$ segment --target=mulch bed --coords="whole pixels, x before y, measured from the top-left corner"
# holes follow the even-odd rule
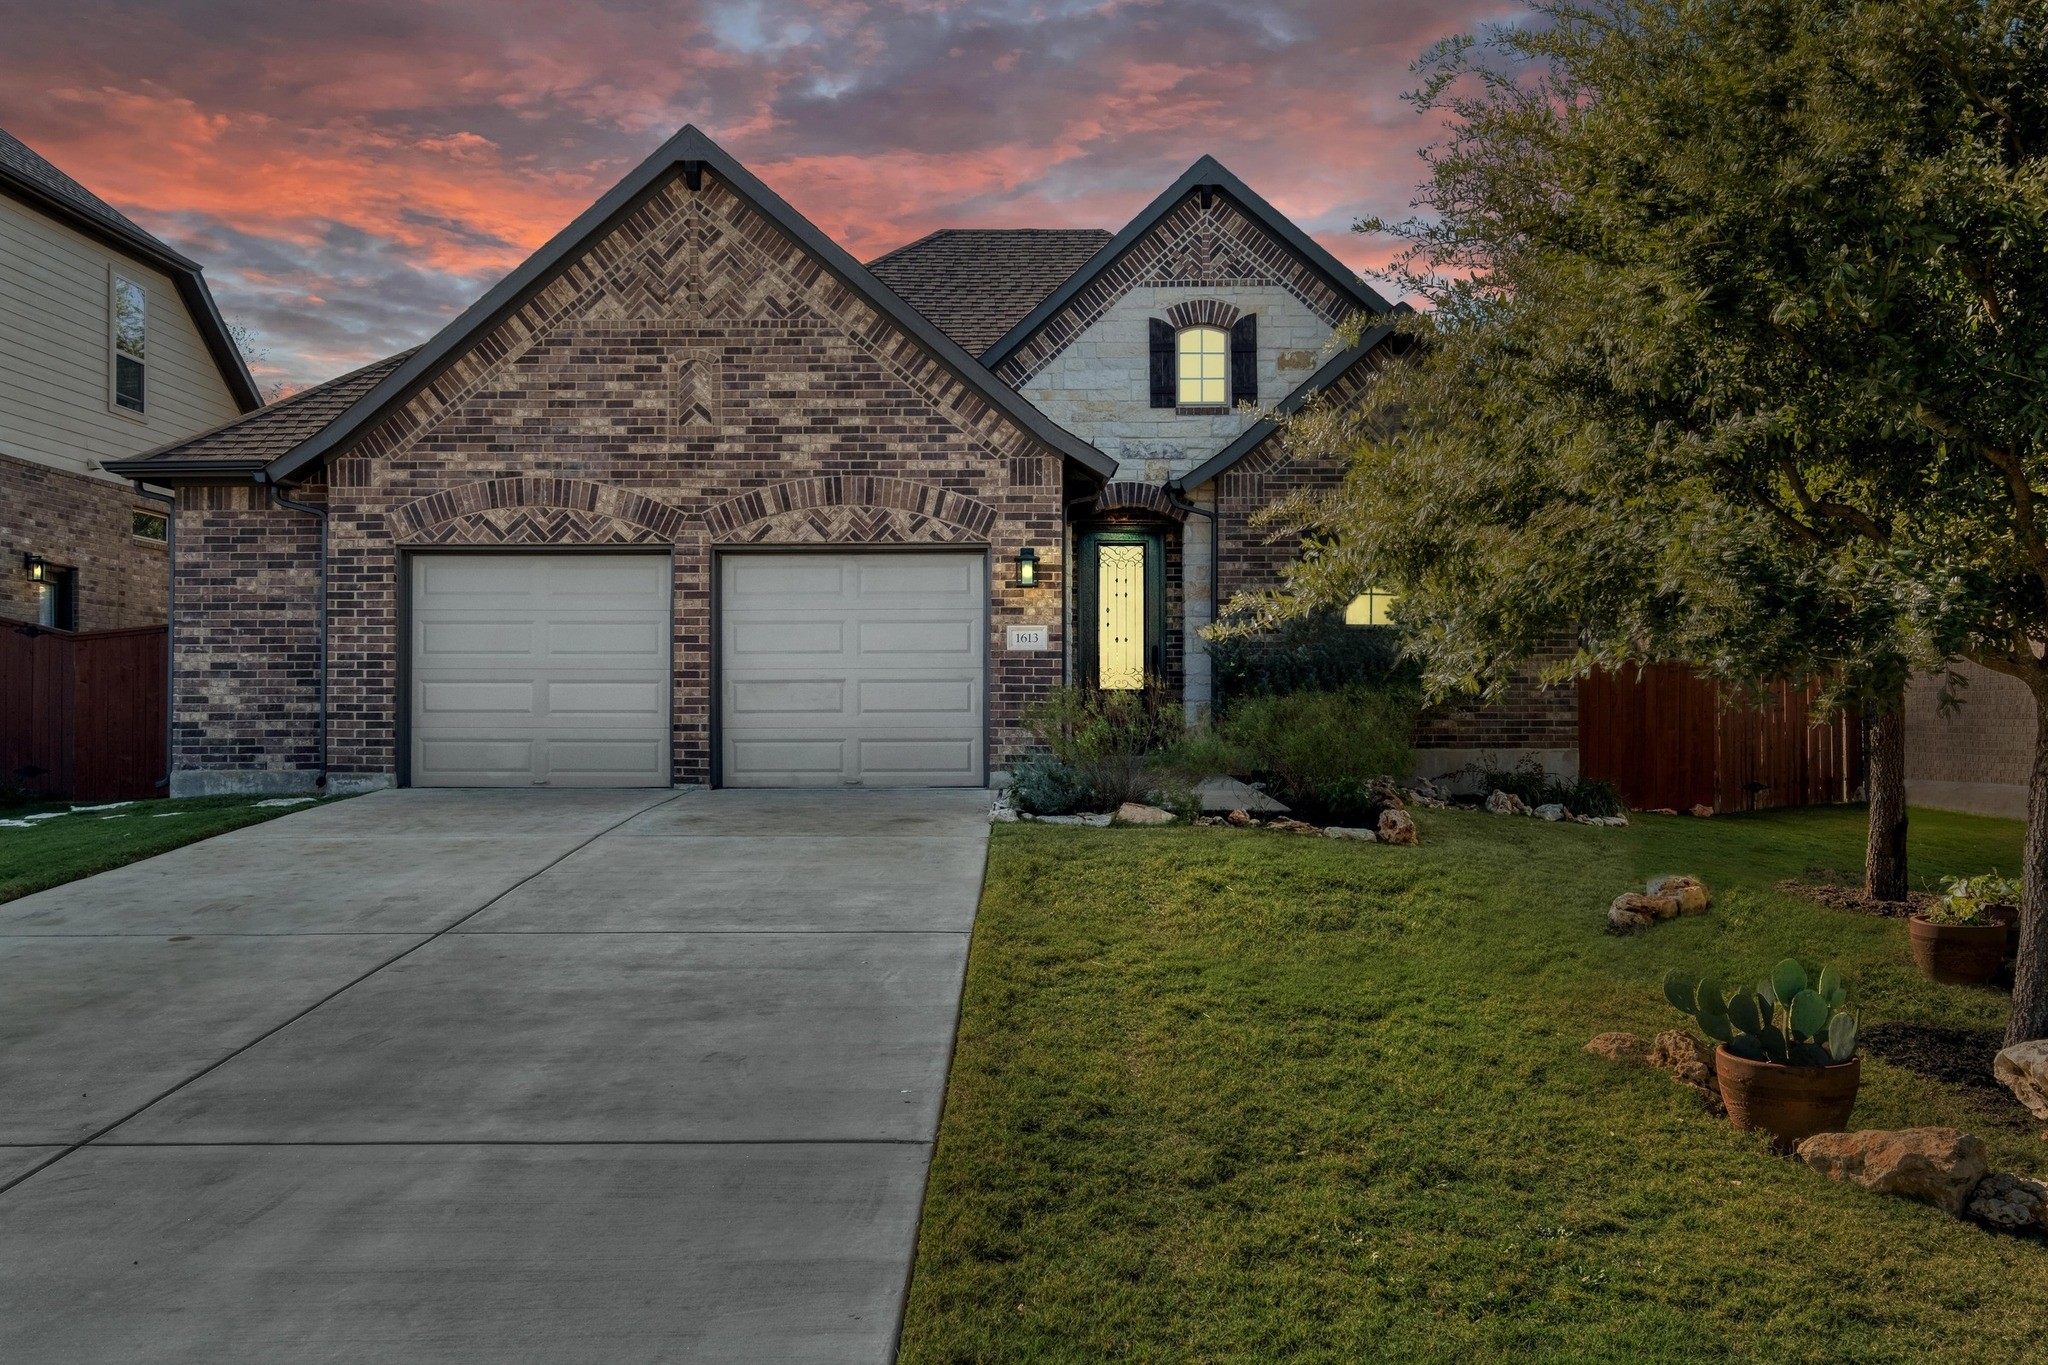
[[[1978,1092],[2017,1105],[2010,1092],[1993,1075],[1993,1059],[2002,1046],[2002,1033],[1994,1029],[1973,1029],[1902,1023],[1875,1024],[1860,1031],[1859,1046],[1866,1052],[1891,1065],[1907,1069],[1924,1078]]]
[[[1826,908],[1862,914],[1899,918],[1925,911],[1937,903],[1938,897],[1930,893],[1913,891],[1906,902],[1872,899],[1859,887],[1823,882],[1803,882],[1797,879],[1785,879],[1774,884],[1777,890]]]

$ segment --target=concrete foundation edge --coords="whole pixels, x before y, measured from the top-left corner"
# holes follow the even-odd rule
[[[357,795],[395,786],[392,774],[331,774],[324,788],[316,785],[317,772],[310,770],[251,770],[181,770],[173,772],[170,784],[170,794],[173,798],[224,795]]]

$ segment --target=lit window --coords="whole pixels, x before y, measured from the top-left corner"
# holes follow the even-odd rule
[[[165,515],[151,511],[136,510],[131,512],[131,534],[137,539],[157,543],[165,543],[168,538],[168,522]]]
[[[112,333],[113,401],[117,408],[141,414],[145,406],[144,370],[145,366],[146,294],[140,285],[117,275],[112,280]]]
[[[1387,626],[1392,624],[1391,609],[1398,599],[1396,594],[1375,588],[1370,588],[1350,601],[1345,610],[1345,624],[1355,626]]]
[[[1186,407],[1227,405],[1228,359],[1228,335],[1223,329],[1210,327],[1183,328],[1178,334],[1178,404]]]

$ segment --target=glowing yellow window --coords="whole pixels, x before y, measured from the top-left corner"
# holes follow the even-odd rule
[[[1391,609],[1397,600],[1397,595],[1377,588],[1370,588],[1365,592],[1357,596],[1347,605],[1345,613],[1345,624],[1355,626],[1391,626]]]
[[[1178,404],[1182,406],[1223,406],[1227,404],[1228,336],[1223,329],[1210,327],[1183,328],[1178,334]]]

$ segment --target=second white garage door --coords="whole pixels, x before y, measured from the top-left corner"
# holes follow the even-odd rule
[[[670,781],[671,571],[667,556],[524,552],[495,554],[418,554],[412,560],[411,685],[411,782],[418,786],[668,786]]]
[[[721,560],[720,721],[722,781],[730,786],[978,786],[984,783],[986,604],[985,559],[980,553],[729,554]]]

